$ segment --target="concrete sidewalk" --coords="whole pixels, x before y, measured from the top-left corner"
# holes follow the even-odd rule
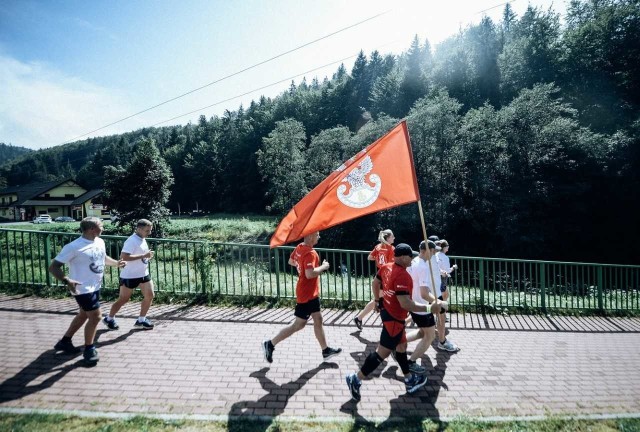
[[[459,315],[452,314],[450,338],[463,349],[454,355],[430,349],[421,362],[428,370],[429,383],[413,395],[407,395],[396,362],[389,360],[362,387],[362,400],[358,405],[351,401],[344,379],[347,372],[358,369],[369,351],[375,349],[380,333],[379,321],[370,319],[361,333],[350,323],[353,312],[334,310],[323,311],[329,345],[342,348],[344,353],[325,364],[310,326],[276,347],[273,364],[265,363],[260,344],[292,319],[292,310],[191,307],[180,305],[153,305],[150,316],[157,323],[153,331],[133,330],[139,304],[127,304],[119,317],[120,331],[108,331],[100,324],[97,344],[101,359],[95,368],[84,368],[80,357],[54,353],[52,347],[65,331],[77,307],[73,299],[58,300],[0,295],[0,409],[17,408],[94,411],[99,412],[239,416],[245,415],[368,420],[372,421],[411,416],[439,418],[493,416],[640,414],[640,319]],[[82,332],[74,336],[74,344],[82,344]]]

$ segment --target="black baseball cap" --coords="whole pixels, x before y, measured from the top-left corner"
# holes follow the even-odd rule
[[[394,253],[395,257],[408,256],[414,257],[418,255],[418,253],[413,251],[409,245],[404,243],[399,243],[395,248]]]
[[[430,236],[429,235],[428,240],[429,240],[433,242],[439,241],[440,240],[438,236],[434,235]]]

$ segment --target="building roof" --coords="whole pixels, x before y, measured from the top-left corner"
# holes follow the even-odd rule
[[[26,200],[20,205],[27,206],[67,206],[72,205],[73,200],[54,200],[48,199],[50,200]]]
[[[39,183],[32,183],[25,185],[20,185],[8,187],[4,189],[0,190],[0,195],[17,194],[18,196],[18,200],[31,198],[36,195],[38,191],[42,190],[43,188],[50,189],[56,186],[60,182],[56,181],[55,182]]]
[[[96,189],[89,191],[73,200],[70,205],[79,205],[84,203],[93,198],[94,198],[99,195],[102,194],[103,190],[101,189]]]
[[[17,195],[17,201],[12,202],[9,206],[36,205],[47,205],[44,200],[35,200],[35,198],[56,187],[66,182],[71,181],[77,184],[72,178],[65,178],[65,179],[42,183],[42,182],[23,185],[13,186],[0,190],[0,195]],[[56,201],[56,204],[51,205],[70,205],[68,204],[62,204],[62,201]],[[26,203],[31,200],[35,201],[32,203]]]

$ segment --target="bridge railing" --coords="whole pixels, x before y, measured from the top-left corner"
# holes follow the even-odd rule
[[[548,311],[556,309],[569,309],[603,311],[640,310],[640,266],[451,256],[451,263],[459,265],[449,281],[450,304],[469,309],[495,310],[514,308]],[[270,248],[264,245],[225,243],[171,239],[150,239],[146,241],[156,253],[149,267],[157,291],[180,293],[215,293],[231,296],[254,296],[294,298],[297,276],[295,269],[287,263],[293,247]],[[79,234],[7,229],[0,229],[0,284],[16,286],[61,286],[47,271],[49,265],[65,244],[77,238]],[[367,259],[369,251],[316,248],[321,258],[330,262],[330,270],[320,277],[322,298],[354,302],[368,302],[371,298],[370,286],[376,271],[374,263]],[[118,258],[126,237],[104,235],[108,255]],[[119,271],[107,266],[103,284],[105,289],[119,289]]]

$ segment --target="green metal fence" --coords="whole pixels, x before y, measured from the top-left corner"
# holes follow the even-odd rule
[[[567,309],[586,310],[640,310],[640,266],[596,264],[451,256],[451,262],[459,265],[449,282],[450,304],[468,309],[497,310],[505,308],[517,308],[539,310]],[[147,239],[148,244],[156,252],[149,269],[158,291],[181,293],[216,293],[233,296],[243,295],[288,298],[294,298],[297,276],[294,268],[287,263],[292,247],[271,249],[267,246],[166,239]],[[50,262],[67,242],[77,238],[78,234],[6,229],[0,229],[0,281],[3,285],[48,286],[61,285],[46,271]],[[322,298],[365,302],[371,299],[370,283],[375,274],[375,264],[367,259],[368,251],[317,248],[319,255],[330,263],[330,270],[320,277]],[[126,236],[103,236],[109,256],[118,258]],[[105,289],[118,289],[118,269],[106,267],[104,285]]]

